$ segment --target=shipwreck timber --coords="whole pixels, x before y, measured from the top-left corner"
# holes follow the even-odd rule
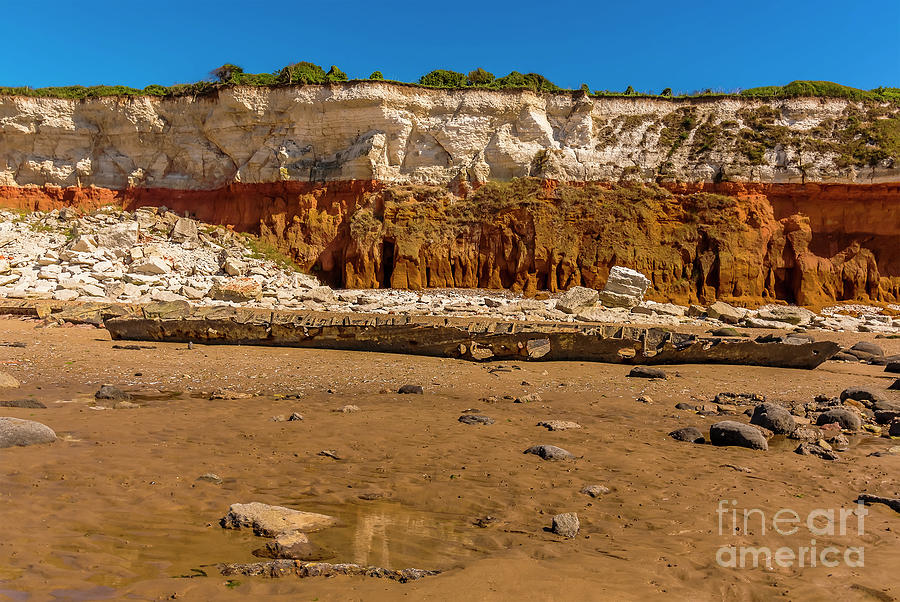
[[[651,327],[543,322],[511,322],[426,316],[340,314],[316,312],[280,311],[227,307],[191,307],[186,301],[137,307],[130,313],[106,319],[104,323],[114,340],[129,340],[215,344],[257,345],[383,352],[456,358],[481,361],[494,359],[557,360],[575,360],[634,365],[639,364],[714,363],[813,369],[839,351],[840,347],[831,341],[816,342],[794,335],[753,339],[741,337],[712,337]]]

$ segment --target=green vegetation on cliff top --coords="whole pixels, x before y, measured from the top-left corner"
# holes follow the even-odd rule
[[[87,87],[79,85],[41,88],[0,86],[0,95],[13,95],[73,99],[118,96],[193,96],[211,94],[224,87],[239,86],[271,87],[314,84],[319,85],[341,82],[380,81],[401,85],[442,89],[530,90],[542,93],[571,93],[576,91],[561,88],[540,74],[512,72],[500,78],[480,67],[466,74],[444,69],[438,69],[425,74],[416,83],[385,80],[380,71],[374,71],[367,80],[352,80],[335,65],[326,71],[318,65],[306,61],[291,64],[273,73],[246,74],[241,67],[228,63],[210,72],[210,79],[193,83],[165,86],[153,84],[142,89],[125,86],[100,85]],[[795,81],[783,86],[766,86],[728,93],[709,89],[674,95],[671,88],[666,88],[659,93],[635,91],[630,85],[624,92],[604,90],[591,90],[583,83],[579,91],[594,97],[623,97],[668,99],[689,98],[742,97],[764,99],[803,97],[847,98],[851,100],[900,103],[900,88],[882,87],[867,91],[825,81]]]

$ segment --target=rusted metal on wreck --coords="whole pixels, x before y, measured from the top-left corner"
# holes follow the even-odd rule
[[[839,351],[839,345],[830,341],[815,342],[793,335],[754,339],[738,337],[711,337],[652,327],[548,322],[512,322],[429,316],[340,314],[318,312],[280,311],[228,307],[196,308],[182,302],[144,306],[127,315],[109,318],[104,322],[113,339],[214,344],[257,345],[383,352],[480,360],[500,359],[557,360],[574,360],[624,364],[659,364],[714,363],[813,369]]]

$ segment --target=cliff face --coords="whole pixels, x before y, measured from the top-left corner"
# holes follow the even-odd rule
[[[204,98],[105,98],[82,101],[0,96],[0,203],[29,208],[117,203],[127,206],[160,204],[269,237],[304,265],[336,284],[348,286],[473,286],[555,290],[578,284],[601,287],[612,264],[629,265],[652,276],[656,298],[708,301],[716,297],[756,302],[777,298],[813,304],[839,299],[896,299],[900,293],[900,164],[895,161],[900,140],[900,109],[836,99],[747,100],[738,98],[674,101],[623,98],[595,100],[583,94],[537,95],[530,92],[442,91],[373,83],[285,88],[232,88]],[[509,184],[494,183],[530,176],[536,179]]]

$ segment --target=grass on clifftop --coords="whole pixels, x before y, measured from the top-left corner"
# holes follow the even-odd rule
[[[78,99],[102,97],[153,96],[164,97],[193,96],[212,94],[221,89],[236,86],[278,87],[314,84],[318,85],[343,82],[382,81],[400,85],[451,90],[477,89],[492,90],[529,90],[539,93],[571,93],[577,91],[559,87],[541,74],[513,72],[500,78],[480,67],[466,74],[444,69],[436,69],[424,75],[416,82],[404,82],[385,79],[381,71],[375,71],[366,79],[351,79],[334,64],[328,71],[313,63],[304,61],[291,64],[272,73],[247,74],[238,65],[226,64],[210,72],[210,79],[192,83],[164,86],[155,84],[140,88],[117,85],[82,86],[78,85],[40,88],[0,86],[0,95]],[[767,99],[807,97],[847,98],[851,100],[900,103],[900,88],[881,87],[868,91],[823,81],[795,81],[783,86],[767,86],[732,92],[708,89],[676,94],[668,87],[659,93],[635,91],[630,85],[625,91],[591,90],[583,83],[578,90],[592,97],[622,97],[668,99],[739,97]]]

